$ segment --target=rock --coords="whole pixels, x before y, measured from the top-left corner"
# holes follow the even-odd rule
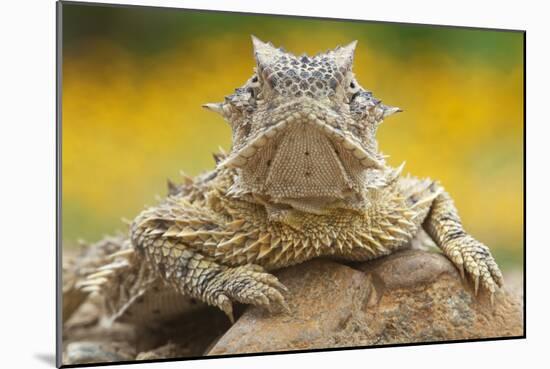
[[[140,338],[137,342],[136,346],[139,353],[137,358],[168,358],[195,357],[204,355],[213,342],[225,333],[229,328],[231,324],[226,315],[219,309],[206,306],[195,311],[183,315],[179,319],[164,323],[160,326],[140,329],[138,335]]]
[[[496,292],[493,306],[487,293],[483,288],[477,297],[473,294],[471,281],[463,281],[454,265],[443,254],[411,250],[406,250],[378,260],[363,264],[357,268],[372,276],[372,280],[378,295],[370,326],[377,332],[379,344],[484,338],[510,336],[519,336],[523,334],[523,308],[521,298],[506,290]]]
[[[190,356],[189,350],[184,346],[170,342],[166,344],[149,351],[142,352],[137,355],[136,360],[152,360],[170,358],[174,358]]]
[[[280,271],[276,274],[289,289],[287,298],[291,313],[272,314],[255,307],[249,307],[235,324],[221,337],[207,355],[213,355],[359,346],[510,336],[519,336],[523,334],[522,300],[508,291],[498,291],[493,307],[483,290],[477,298],[473,294],[469,282],[463,282],[452,263],[443,255],[419,250],[407,250],[371,262],[347,266],[326,260],[315,260]]]
[[[135,329],[131,326],[124,324],[117,323],[110,325],[104,323],[101,318],[101,311],[99,299],[89,297],[88,301],[84,302],[74,313],[69,320],[65,322],[63,329],[63,364],[80,364],[113,361],[128,360],[132,360],[135,356],[136,352],[135,347],[136,335]]]
[[[134,349],[128,343],[115,342],[117,343],[109,342],[80,341],[68,344],[64,364],[83,364],[92,363],[113,362],[133,360],[136,354]]]
[[[210,351],[208,355],[218,355],[225,354],[330,347],[332,342],[328,343],[327,338],[332,337],[334,332],[338,332],[355,311],[363,307],[368,296],[370,287],[365,274],[334,262],[321,260],[315,260],[308,263],[284,270],[277,275],[289,290],[287,302],[292,310],[292,314],[274,314],[258,308],[248,308],[244,314],[217,343]]]
[[[124,360],[142,360],[166,358],[177,358],[202,356],[211,346],[230,326],[229,319],[219,309],[211,307],[204,307],[158,326],[147,326],[137,327],[129,324],[119,323],[110,324],[104,319],[99,319],[100,311],[97,306],[88,301],[78,309],[64,327],[63,338],[63,364],[79,364],[109,362]]]

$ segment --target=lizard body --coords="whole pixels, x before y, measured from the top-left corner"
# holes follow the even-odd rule
[[[423,229],[466,277],[473,281],[476,293],[480,285],[492,294],[503,284],[502,276],[488,248],[465,232],[451,197],[437,181],[401,175],[402,168],[389,167],[378,149],[375,132],[384,119],[401,110],[384,104],[358,83],[352,71],[355,42],[315,56],[296,56],[253,37],[256,66],[254,75],[222,103],[203,105],[208,109],[220,114],[232,126],[233,146],[230,152],[216,155],[217,168],[194,179],[188,178],[182,185],[171,185],[169,195],[158,204],[143,211],[131,224],[129,238],[98,270],[78,285],[86,291],[103,293],[112,315],[118,318],[130,315],[140,299],[162,294],[171,307],[148,309],[170,317],[189,305],[183,297],[219,307],[232,319],[233,302],[258,305],[274,310],[284,309],[286,288],[269,272],[318,257],[326,257],[349,261],[364,261],[387,255],[406,246]]]

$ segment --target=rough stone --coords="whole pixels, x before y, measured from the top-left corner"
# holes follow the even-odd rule
[[[170,342],[169,343],[151,350],[142,352],[137,355],[136,360],[152,360],[169,358],[173,358],[186,357],[191,355],[189,348],[184,345],[180,345]]]
[[[308,263],[283,270],[277,275],[288,288],[287,300],[292,313],[288,314],[284,313],[274,314],[258,308],[248,308],[244,314],[217,343],[208,355],[219,355],[223,354],[330,347],[333,343],[327,343],[327,338],[340,331],[356,310],[362,309],[369,294],[369,286],[366,274],[334,262],[323,260],[315,260]]]
[[[347,266],[326,260],[316,260],[280,271],[277,276],[289,289],[288,298],[290,313],[270,314],[255,307],[249,307],[235,324],[221,337],[208,354],[215,355],[338,347],[367,346],[374,345],[513,336],[521,336],[523,332],[523,310],[521,298],[508,290],[497,292],[493,306],[485,290],[476,297],[467,282],[461,280],[460,275],[449,260],[442,254],[416,250],[406,250],[375,261]]]
[[[136,354],[135,351],[130,344],[123,342],[107,342],[81,341],[68,344],[67,349],[65,364],[82,364],[104,362],[113,362],[133,360]]]
[[[206,307],[185,315],[176,320],[164,323],[160,326],[148,327],[136,327],[123,323],[106,324],[106,321],[99,318],[100,310],[96,304],[86,303],[77,311],[66,324],[63,334],[63,343],[64,349],[63,364],[77,364],[111,362],[125,360],[145,360],[165,358],[181,358],[202,356],[211,346],[230,326],[228,318],[216,308]]]

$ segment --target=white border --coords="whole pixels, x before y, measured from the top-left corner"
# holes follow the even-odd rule
[[[2,3],[0,68],[2,89],[0,128],[1,171],[0,204],[1,228],[0,277],[1,367],[52,367],[55,341],[54,325],[55,307],[54,290],[55,230],[55,129],[55,4],[53,0],[13,1]],[[411,1],[325,1],[301,2],[289,0],[266,1],[238,0],[222,3],[216,0],[174,1],[121,1],[117,3],[285,14],[499,28],[527,29],[527,108],[528,176],[527,277],[528,283],[527,340],[470,343],[285,355],[147,364],[131,368],[218,368],[222,367],[255,368],[277,368],[292,366],[324,368],[359,367],[384,368],[398,366],[433,368],[517,368],[528,363],[548,362],[545,353],[548,340],[548,290],[546,270],[550,256],[548,252],[548,212],[543,206],[548,203],[548,144],[549,134],[547,113],[549,56],[548,47],[548,12],[543,9],[544,2],[457,0],[453,2],[415,0]]]

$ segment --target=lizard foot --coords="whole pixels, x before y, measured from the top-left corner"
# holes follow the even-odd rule
[[[218,307],[228,315],[229,319],[234,323],[232,303],[237,302],[264,307],[270,311],[290,311],[282,293],[288,292],[287,288],[274,276],[264,271],[264,269],[257,265],[249,264],[246,265],[227,269],[220,273],[209,287],[209,291],[216,291],[216,300],[213,304]]]
[[[480,283],[490,294],[491,304],[493,303],[494,295],[497,289],[503,286],[503,279],[502,274],[489,250],[489,248],[469,235],[466,235],[450,241],[445,247],[445,252],[458,269],[462,277],[465,278],[465,272],[473,281],[475,294],[477,297]]]

